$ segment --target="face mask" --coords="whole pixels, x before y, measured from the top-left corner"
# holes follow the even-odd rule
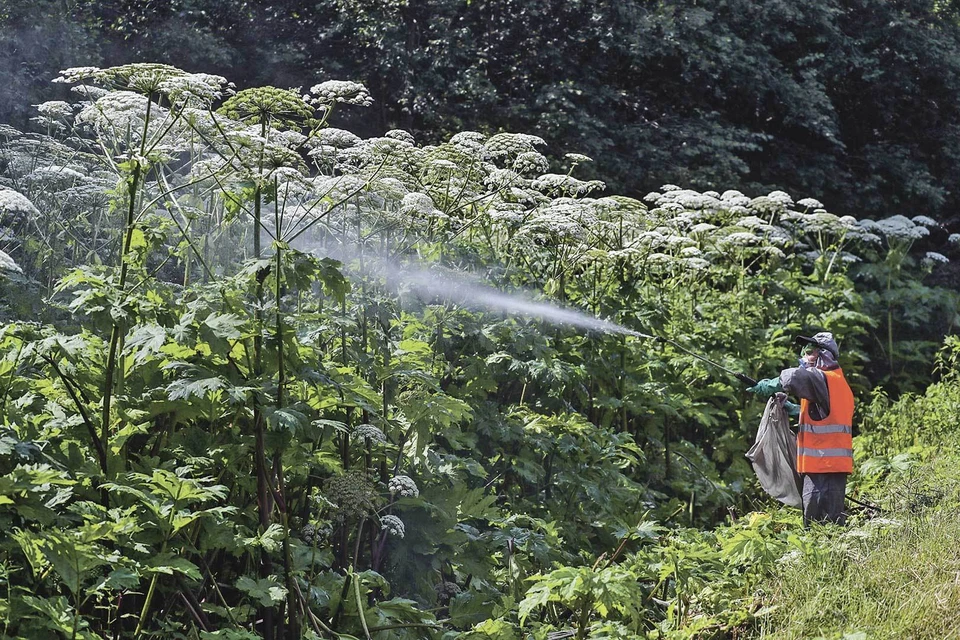
[[[806,348],[801,351],[799,359],[799,367],[806,369],[816,367],[819,359],[817,350],[813,350],[808,353]]]

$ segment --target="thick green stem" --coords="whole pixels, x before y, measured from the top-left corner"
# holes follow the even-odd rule
[[[101,446],[104,452],[109,451],[109,439],[111,420],[112,399],[115,387],[115,376],[121,340],[125,330],[123,321],[115,321],[112,327],[103,386],[103,395],[101,425]],[[120,276],[118,288],[122,295],[125,289],[129,268],[128,256],[132,243],[135,226],[135,215],[137,195],[142,175],[142,167],[139,162],[135,162],[133,173],[128,182],[128,203],[125,235],[120,257]]]
[[[156,571],[151,580],[138,621],[134,635],[135,639],[139,637],[147,620],[152,600],[160,574]],[[182,487],[177,492],[167,520],[167,529],[172,531],[173,521],[179,511],[178,504],[181,495]],[[164,538],[159,555],[163,555],[166,551],[170,540],[172,536],[167,534]]]

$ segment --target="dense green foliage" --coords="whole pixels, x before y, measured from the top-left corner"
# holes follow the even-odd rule
[[[24,126],[31,105],[49,98],[46,80],[63,67],[93,63],[107,66],[155,59],[188,69],[217,72],[246,87],[268,84],[282,87],[305,86],[334,77],[362,81],[377,95],[376,109],[350,120],[350,129],[369,135],[400,127],[433,144],[460,130],[523,131],[539,135],[554,147],[566,144],[598,159],[596,173],[621,192],[635,196],[666,182],[719,191],[733,185],[755,194],[776,189],[822,196],[837,212],[876,216],[925,214],[956,229],[959,191],[960,119],[955,98],[960,88],[960,33],[956,3],[930,0],[856,1],[709,0],[698,2],[615,2],[583,0],[533,4],[508,0],[450,0],[371,2],[355,0],[283,0],[263,4],[233,0],[4,1],[0,3],[0,81],[9,90],[0,97],[0,121]]]
[[[938,224],[929,218],[893,216],[877,221],[830,214],[819,201],[776,191],[757,197],[665,186],[641,199],[599,195],[603,183],[577,177],[590,158],[572,153],[550,166],[543,139],[528,134],[460,132],[430,146],[399,129],[366,140],[329,124],[332,116],[372,103],[365,86],[329,80],[301,92],[266,86],[233,91],[224,78],[153,64],[68,69],[57,82],[75,87],[72,101],[39,105],[40,135],[0,125],[3,329],[0,333],[0,581],[7,598],[0,609],[4,636],[217,638],[388,637],[542,638],[565,629],[577,637],[710,636],[747,626],[757,612],[755,588],[776,557],[810,546],[793,513],[754,514],[701,530],[763,503],[744,457],[760,409],[732,378],[671,345],[542,321],[511,312],[541,296],[546,319],[562,304],[646,332],[667,337],[732,369],[765,375],[794,360],[793,334],[828,327],[842,338],[843,365],[861,393],[880,381],[899,388],[923,387],[934,353],[957,319],[954,294],[923,282],[946,258],[919,245]],[[864,369],[866,348],[882,353],[885,363]],[[868,447],[887,456],[897,441],[891,438]]]

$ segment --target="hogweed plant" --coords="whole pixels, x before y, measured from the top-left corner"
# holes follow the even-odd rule
[[[778,520],[751,520],[714,534],[663,528],[713,523],[744,500],[750,472],[742,457],[757,408],[745,405],[733,381],[670,345],[552,327],[458,295],[450,270],[465,271],[499,291],[488,302],[535,295],[671,339],[736,370],[763,374],[793,359],[790,334],[826,326],[844,338],[844,354],[866,348],[875,270],[927,261],[885,282],[918,287],[923,273],[947,259],[936,253],[914,258],[915,245],[894,242],[899,218],[873,222],[832,215],[818,202],[777,191],[753,198],[734,190],[701,193],[668,184],[640,200],[603,193],[604,183],[577,177],[587,157],[568,153],[566,171],[550,162],[544,140],[531,134],[463,132],[429,145],[398,129],[367,140],[331,125],[338,110],[370,105],[370,93],[358,82],[325,81],[304,90],[261,87],[236,91],[225,78],[153,64],[67,69],[57,81],[72,85],[76,101],[40,105],[34,134],[0,127],[0,295],[45,298],[43,322],[19,317],[0,331],[0,524],[14,535],[0,544],[3,634],[11,637],[53,632],[70,637],[424,637],[513,638],[523,633],[638,634],[704,625],[729,630],[750,617],[750,579],[730,569],[745,558],[760,571],[792,543]],[[739,594],[735,603],[709,590],[718,583]]]

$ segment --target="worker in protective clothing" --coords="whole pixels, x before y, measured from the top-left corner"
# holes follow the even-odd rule
[[[852,423],[854,408],[853,394],[838,364],[839,350],[831,332],[820,332],[811,337],[800,336],[795,339],[802,347],[799,367],[783,370],[778,378],[761,380],[748,390],[766,398],[778,393],[786,392],[800,398],[800,406],[785,401],[784,407],[793,415],[799,415],[796,468],[802,479],[802,502],[804,523],[806,527],[812,522],[845,523],[844,501],[847,475],[853,472]]]

